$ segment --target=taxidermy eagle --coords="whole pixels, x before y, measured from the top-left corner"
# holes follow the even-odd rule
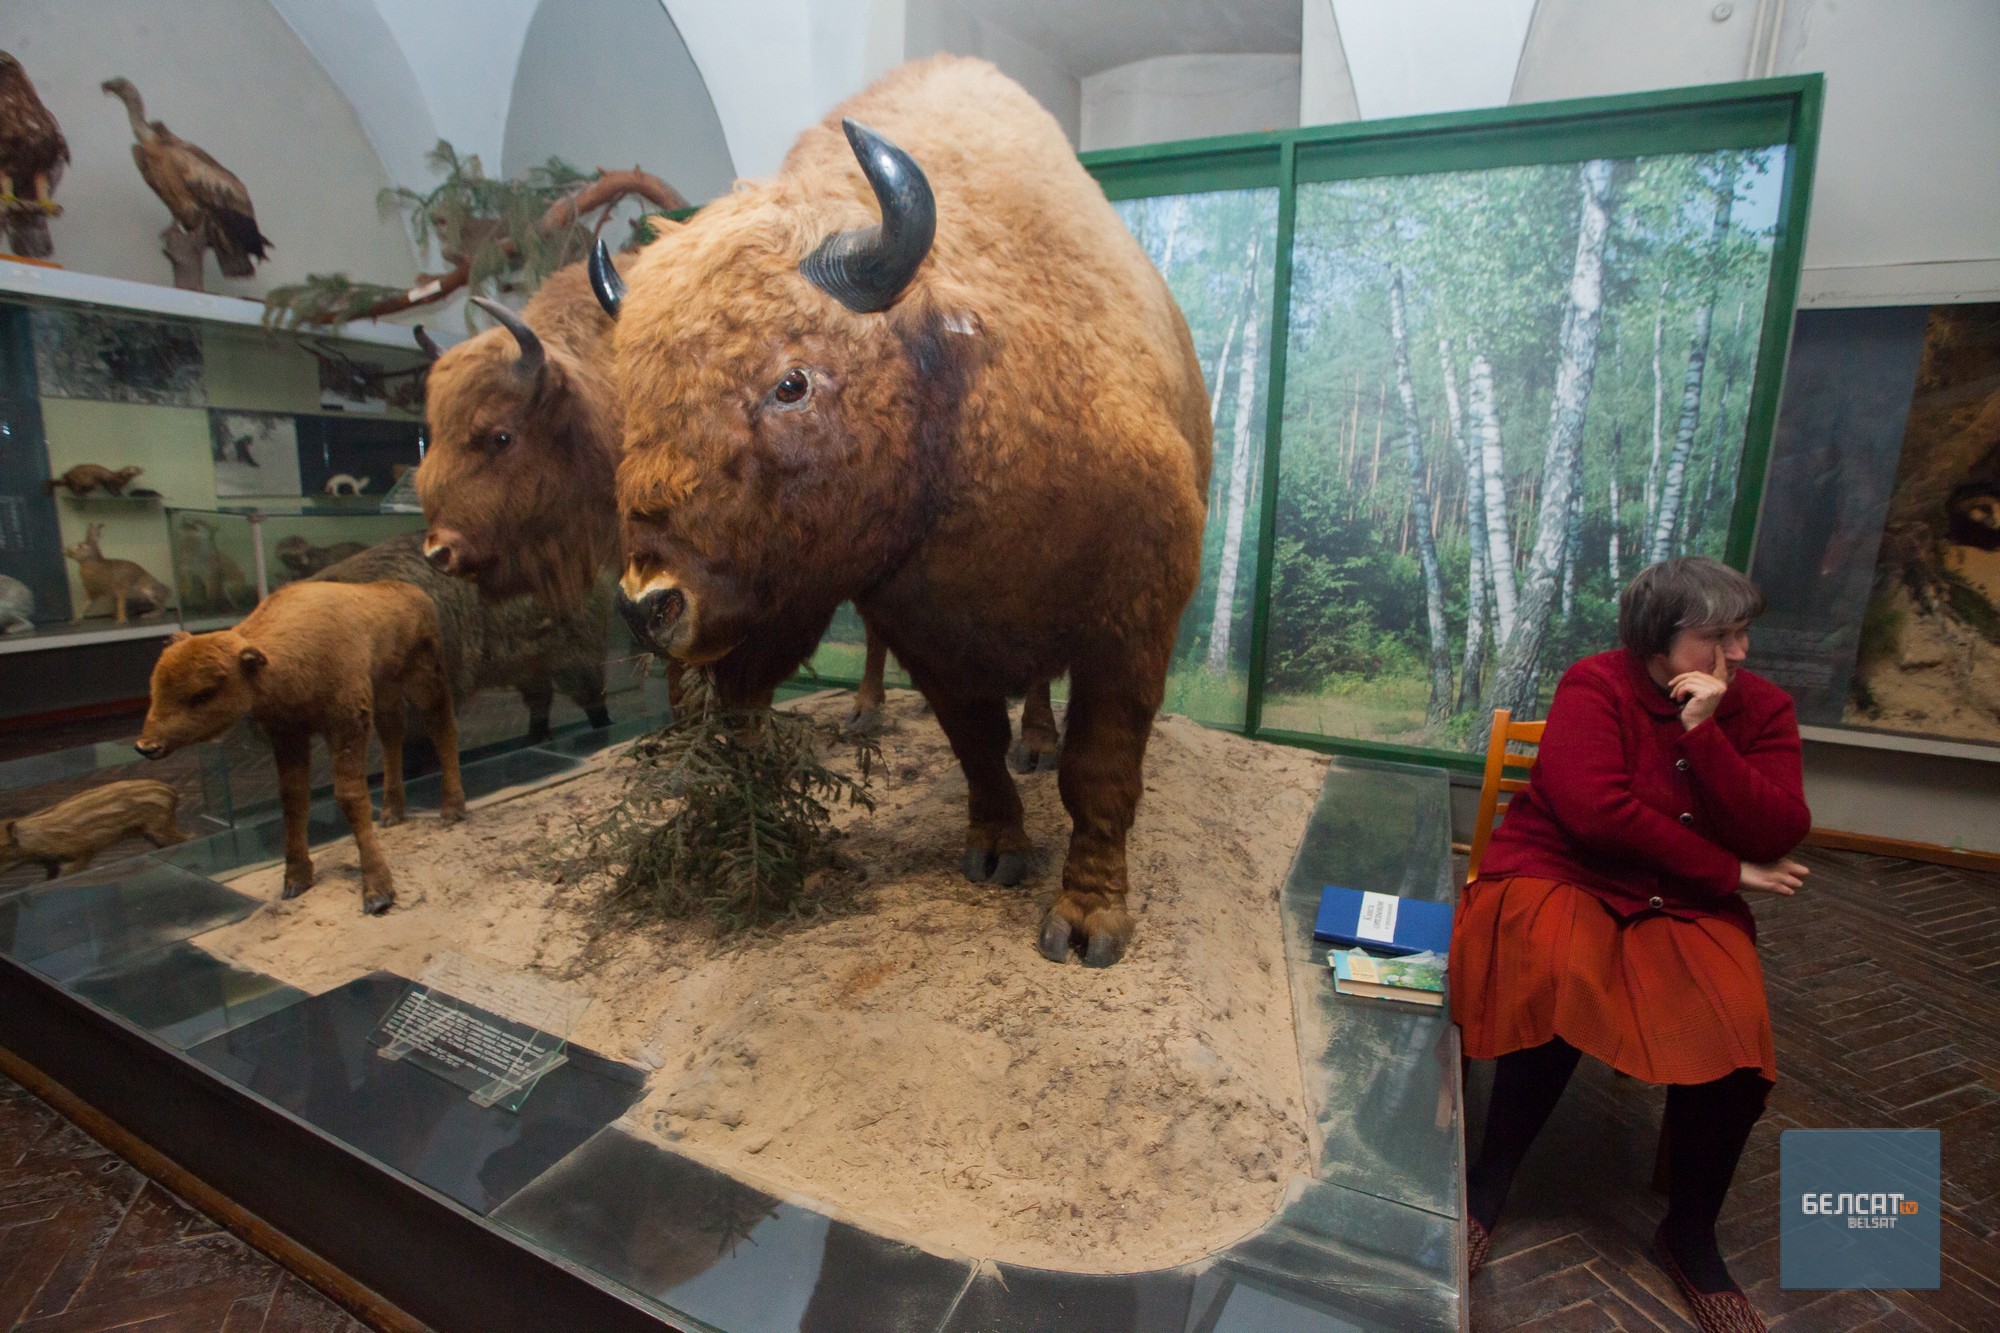
[[[161,121],[146,121],[140,93],[130,81],[121,77],[104,81],[102,89],[124,102],[137,141],[131,152],[142,178],[168,208],[176,223],[186,232],[202,237],[214,252],[221,272],[227,277],[246,278],[254,275],[254,261],[264,259],[271,241],[259,231],[252,202],[242,182],[205,151],[173,134]]]
[[[10,247],[21,256],[46,259],[53,253],[48,220],[63,211],[51,198],[71,155],[55,119],[42,102],[16,56],[0,50],[0,206]]]

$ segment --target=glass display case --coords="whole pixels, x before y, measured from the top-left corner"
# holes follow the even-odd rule
[[[314,574],[378,542],[423,528],[422,514],[384,511],[375,499],[339,501],[260,501],[202,507],[167,506],[165,511],[172,552],[173,584],[183,619],[193,631],[237,620],[273,589]]]

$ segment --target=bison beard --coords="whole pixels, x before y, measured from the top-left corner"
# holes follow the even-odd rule
[[[722,198],[641,254],[616,305],[626,444],[617,481],[627,560],[621,591],[640,637],[688,661],[711,663],[729,705],[760,702],[812,652],[839,602],[851,599],[931,704],[968,779],[967,877],[1012,884],[1025,874],[1030,846],[1008,762],[1007,696],[1068,670],[1073,684],[1058,787],[1074,824],[1060,893],[1041,924],[1040,951],[1061,962],[1075,946],[1091,966],[1115,963],[1130,941],[1125,843],[1142,787],[1143,756],[1183,608],[1197,581],[1210,459],[1207,397],[1184,323],[1161,281],[1045,112],[988,64],[942,57],[897,71],[801,137],[777,179]],[[881,227],[854,226],[872,193]]]

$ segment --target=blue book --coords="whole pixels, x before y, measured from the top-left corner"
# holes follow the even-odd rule
[[[1363,948],[1392,955],[1412,954],[1428,950],[1443,955],[1449,951],[1453,912],[1451,904],[1420,901],[1391,894],[1365,892],[1331,885],[1324,887],[1313,935],[1319,941]]]

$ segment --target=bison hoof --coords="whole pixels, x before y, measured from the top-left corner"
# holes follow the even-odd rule
[[[1010,762],[1016,773],[1029,774],[1039,771],[1053,771],[1058,767],[1060,756],[1060,742],[1054,739],[1032,738],[1025,733],[1010,751]]]
[[[466,813],[464,805],[460,805],[442,807],[440,811],[440,822],[447,826],[456,824],[464,820]]]
[[[365,915],[383,915],[395,903],[396,895],[392,888],[378,891],[364,891],[362,902],[362,909]]]
[[[390,828],[398,826],[405,821],[405,812],[399,808],[392,809],[385,807],[378,820],[379,827]]]
[[[288,868],[285,875],[281,898],[287,900],[300,896],[313,886],[314,877],[311,865],[300,868]]]
[[[1059,964],[1066,963],[1069,955],[1071,938],[1071,924],[1051,911],[1044,919],[1039,933],[1039,950],[1046,959]]]
[[[879,709],[875,708],[856,709],[844,727],[845,734],[852,736],[874,736],[880,734],[882,727],[882,717]]]
[[[991,852],[979,847],[971,847],[966,850],[961,868],[966,879],[974,883],[990,882],[1007,887],[1018,885],[1025,876],[1027,868],[1026,856],[1018,852]]]
[[[1078,949],[1086,966],[1100,968],[1112,966],[1124,956],[1134,929],[1133,918],[1117,899],[1108,902],[1100,895],[1077,895],[1066,892],[1049,911],[1041,926],[1039,944],[1041,953],[1052,962],[1065,962],[1072,945]],[[1083,905],[1093,898],[1103,905],[1092,908]]]

